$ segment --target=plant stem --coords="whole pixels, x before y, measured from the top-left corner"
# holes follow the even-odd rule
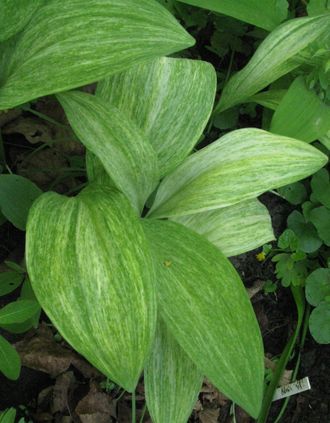
[[[270,383],[266,389],[260,414],[257,420],[257,423],[266,423],[276,388],[277,388],[281,377],[291,356],[292,352],[297,340],[303,321],[304,314],[305,308],[305,300],[304,293],[302,287],[296,286],[292,286],[291,290],[296,304],[298,317],[296,329],[286,345],[277,364]]]
[[[131,406],[132,410],[132,423],[136,423],[136,396],[135,389],[132,393],[132,408]]]

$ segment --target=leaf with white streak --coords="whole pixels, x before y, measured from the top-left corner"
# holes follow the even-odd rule
[[[270,131],[274,133],[291,137],[302,140],[306,142],[312,142],[327,134],[330,129],[330,106],[323,102],[316,93],[308,88],[303,78],[299,76],[291,85],[276,110],[271,121]]]
[[[67,1],[49,0],[38,9],[22,32],[18,34],[14,40],[9,40],[2,45],[0,51],[1,72],[0,83],[0,109],[8,109],[41,96],[68,90],[97,81],[108,75],[122,71],[134,64],[172,53],[191,46],[194,42],[193,38],[182,28],[171,14],[155,0],[73,0]]]
[[[288,2],[285,0],[234,0],[179,0],[181,2],[211,10],[223,14],[230,16],[248,23],[270,31],[280,24],[287,17],[288,11]]]
[[[214,68],[209,63],[195,60],[167,58],[164,57],[144,64],[132,67],[126,71],[108,78],[98,84],[97,94],[110,104],[120,109],[127,118],[134,120],[151,143],[158,155],[162,177],[179,164],[191,151],[201,136],[209,118],[212,110],[216,88],[216,74]]]
[[[306,17],[302,18],[292,19],[273,30],[260,45],[247,65],[229,80],[224,89],[215,111],[220,112],[244,101],[276,80],[299,66],[301,63],[297,56],[312,43],[320,37],[328,33],[330,29],[330,14],[311,18]]]
[[[156,187],[159,181],[159,175],[157,157],[155,152],[147,139],[141,135],[139,130],[134,123],[129,121],[118,109],[105,103],[102,99],[86,93],[76,91],[59,94],[57,96],[76,135],[89,150],[96,155],[116,186],[126,195],[137,210],[141,211],[146,200]]]
[[[261,406],[263,387],[263,374],[264,370],[262,341],[257,321],[245,289],[237,273],[229,261],[217,248],[204,238],[187,228],[174,222],[145,219],[144,228],[150,242],[155,264],[159,311],[169,330],[186,353],[201,371],[218,389],[253,416],[257,416]]]
[[[27,266],[33,289],[39,302],[53,323],[68,342],[81,354],[108,377],[129,391],[134,390],[153,340],[156,321],[156,306],[152,263],[148,245],[139,220],[122,193],[97,186],[90,186],[81,192],[77,197],[69,198],[53,193],[47,193],[40,197],[31,210],[27,227]]]
[[[267,208],[256,199],[252,199],[236,204],[232,206],[195,214],[173,218],[177,222],[193,230],[206,238],[220,249],[224,255],[228,257],[244,253],[261,246],[275,239],[274,236],[271,219]]]
[[[203,376],[196,366],[182,349],[167,328],[163,321],[159,319],[154,342],[151,354],[146,363],[144,374],[147,407],[154,423],[186,423],[190,415],[195,404],[202,385]]]
[[[205,148],[193,154],[171,174],[164,178],[158,189],[154,203],[150,211],[151,217],[158,217],[181,216],[229,206],[250,199],[255,198],[262,193],[288,184],[304,178],[314,173],[327,162],[327,157],[315,148],[305,143],[289,138],[269,133],[260,129],[249,128],[232,131]]]
[[[36,11],[38,7],[40,7],[44,0],[21,0],[17,1],[9,0],[0,0],[0,26],[1,30],[0,35],[0,42],[4,41],[23,29],[28,22]]]

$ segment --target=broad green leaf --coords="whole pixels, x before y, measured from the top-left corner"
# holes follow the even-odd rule
[[[314,41],[328,32],[330,28],[330,15],[325,15],[310,18],[306,17],[302,18],[292,19],[273,30],[260,45],[247,65],[240,71],[230,79],[224,88],[220,101],[216,108],[216,112],[222,111],[242,102],[267,86],[277,79],[291,71],[300,65],[302,59],[298,60],[297,56]]]
[[[161,176],[163,176],[180,164],[191,151],[199,139],[206,125],[212,110],[216,88],[216,74],[214,68],[208,63],[201,61],[184,59],[160,58],[148,63],[132,67],[126,71],[108,78],[98,84],[97,94],[109,103],[121,110],[125,117],[134,120],[157,152],[161,170]]]
[[[330,129],[330,107],[321,100],[316,93],[308,89],[303,78],[299,76],[291,85],[276,110],[271,121],[270,131],[274,133],[291,137],[308,142],[314,141],[320,137],[325,135]]]
[[[258,93],[246,100],[248,102],[254,102],[272,110],[276,110],[278,106],[282,100],[287,90],[283,89],[271,89],[273,90],[269,90]]]
[[[174,222],[145,219],[144,228],[150,241],[155,263],[159,309],[162,317],[168,328],[186,353],[201,371],[218,389],[253,416],[257,416],[261,405],[263,386],[263,349],[259,328],[250,302],[245,289],[238,275],[232,265],[219,250],[204,238],[181,225]]]
[[[329,173],[326,168],[321,169],[312,177],[311,182],[312,194],[311,198],[313,202],[318,202],[330,209],[330,182]]]
[[[19,355],[15,349],[4,337],[0,335],[0,371],[8,378],[12,380],[17,380],[19,376],[20,372],[21,363]]]
[[[118,109],[107,104],[101,99],[92,95],[76,91],[60,94],[58,98],[66,113],[68,119],[77,136],[86,147],[98,157],[107,172],[116,185],[129,199],[136,209],[141,211],[146,200],[156,187],[159,180],[158,166],[156,154],[147,138],[143,137],[134,123],[129,121]]]
[[[308,222],[302,214],[295,209],[289,216],[287,222],[288,228],[294,231],[294,232],[298,238],[298,249],[304,252],[309,253],[313,253],[323,244],[315,228],[312,223]]]
[[[262,2],[258,0],[180,0],[181,2],[207,9],[230,16],[259,27],[269,31],[273,30],[277,26],[287,17],[288,9],[288,2],[285,0],[263,0]]]
[[[159,319],[152,351],[146,363],[144,374],[144,378],[147,407],[154,423],[185,423],[187,422],[195,404],[202,385],[203,376],[196,366],[182,349],[167,328],[163,321]]]
[[[278,189],[278,193],[283,197],[289,202],[294,205],[298,205],[304,202],[307,198],[307,191],[303,183],[299,182],[295,182],[295,183],[287,185],[283,187]]]
[[[16,272],[12,271],[7,271],[9,272],[4,272],[0,273],[0,296],[6,295],[7,294],[15,290],[22,282],[24,277],[20,274]]]
[[[311,333],[313,337],[318,343],[323,344],[330,344],[330,302],[322,302],[313,310],[310,316],[309,324],[309,328]]]
[[[4,41],[23,29],[37,9],[37,8],[41,6],[44,0],[20,0],[16,1],[10,0],[0,0],[0,26],[1,30],[0,35],[0,42]]]
[[[330,12],[330,4],[328,0],[309,0],[307,7],[307,11],[309,16],[316,16],[321,14],[324,13]]]
[[[15,423],[16,414],[16,410],[14,408],[10,408],[2,412],[0,412],[0,423]]]
[[[16,175],[11,174],[9,175],[0,175],[0,209],[3,214],[13,225],[22,230],[25,230],[27,217],[29,212],[29,210],[36,198],[40,196],[42,192],[36,185],[26,178]]]
[[[329,151],[330,149],[330,131],[328,131],[324,136],[320,137],[320,141]]]
[[[314,226],[316,227],[318,235],[327,246],[330,246],[330,211],[327,207],[321,206],[323,207],[317,207],[310,211],[310,219]]]
[[[272,228],[271,219],[266,207],[257,200],[253,199],[236,204],[232,206],[191,215],[172,218],[176,221],[202,235],[219,248],[225,256],[229,257],[247,252],[263,245],[275,239]]]
[[[248,128],[234,131],[227,134],[212,144],[192,155],[171,174],[164,178],[160,185],[153,205],[150,211],[151,217],[162,217],[187,215],[209,210],[226,207],[256,197],[264,192],[304,178],[313,173],[326,163],[327,157],[310,145],[293,139],[275,135],[259,129]]]
[[[0,82],[0,109],[8,109],[42,96],[71,89],[97,81],[108,75],[122,71],[134,64],[172,53],[191,46],[194,42],[193,38],[182,28],[168,11],[154,0],[74,0],[66,2],[55,0],[48,0],[44,6],[39,8],[22,32],[1,46],[0,61],[3,67]]]
[[[33,316],[39,309],[39,305],[36,301],[28,300],[18,300],[8,304],[0,309],[0,325],[5,324],[19,323],[23,322]]]
[[[330,269],[324,268],[318,268],[310,274],[306,280],[306,298],[311,305],[316,306],[327,297],[330,296]]]
[[[122,193],[95,185],[86,188],[77,197],[69,198],[53,193],[44,194],[34,205],[29,217],[27,232],[27,267],[36,297],[44,310],[65,339],[81,354],[108,377],[131,392],[134,390],[153,340],[156,321],[156,307],[152,263],[147,241],[138,218]]]

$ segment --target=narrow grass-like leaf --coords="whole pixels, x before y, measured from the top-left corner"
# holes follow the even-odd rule
[[[0,309],[0,325],[5,324],[19,323],[23,322],[33,316],[39,309],[39,305],[36,301],[30,300],[19,300],[8,304]]]
[[[0,42],[1,42],[7,39],[23,29],[37,9],[45,0],[21,0],[17,1],[9,0],[0,0],[0,26],[1,30],[0,35]]]
[[[127,119],[117,108],[106,104],[103,100],[92,95],[76,91],[60,94],[58,98],[66,113],[68,119],[77,136],[88,149],[98,157],[106,171],[119,189],[126,195],[137,210],[141,211],[146,200],[156,187],[159,180],[157,157],[155,152],[147,139],[141,135],[138,127]]]
[[[17,380],[19,376],[20,372],[21,364],[20,358],[16,350],[4,337],[0,335],[0,371],[8,378],[12,380]]]
[[[151,354],[146,363],[144,375],[144,380],[148,410],[154,423],[186,423],[196,402],[203,380],[203,375],[179,345],[167,328],[164,322],[159,318],[154,342]]]
[[[0,109],[11,108],[38,97],[75,88],[101,79],[108,75],[121,71],[136,63],[172,53],[191,46],[194,40],[177,22],[167,10],[154,0],[75,0],[67,1],[49,0],[39,8],[22,32],[13,40],[8,40],[7,44],[1,46],[0,56],[2,67],[0,81]]]
[[[228,257],[240,254],[252,250],[265,244],[275,239],[274,237],[270,215],[266,207],[257,200],[253,199],[236,204],[232,206],[191,215],[178,217],[172,219],[202,235],[215,245]]]
[[[224,88],[219,102],[215,111],[220,112],[244,101],[277,79],[299,66],[302,62],[296,58],[303,50],[320,37],[329,32],[330,28],[330,14],[326,15],[309,18],[308,17],[292,19],[282,25],[269,34],[267,38],[262,42],[249,62],[244,68],[231,78]]]
[[[0,175],[0,208],[2,213],[13,225],[22,230],[25,230],[28,213],[33,203],[43,192],[31,181],[21,176],[12,174]]]
[[[154,278],[151,259],[146,238],[138,218],[122,193],[97,186],[89,186],[76,197],[69,198],[53,193],[44,194],[33,207],[29,216],[27,232],[27,266],[33,288],[37,298],[43,308],[65,339],[80,353],[108,377],[129,391],[134,390],[153,339],[156,321],[156,306],[154,290]]]
[[[124,72],[108,78],[98,84],[97,94],[110,104],[120,109],[125,116],[135,121],[157,152],[162,176],[180,164],[190,152],[199,139],[206,125],[212,110],[216,87],[216,74],[214,69],[209,63],[185,59],[161,58],[141,65],[135,66]]]
[[[151,217],[183,216],[213,209],[226,207],[255,197],[268,190],[280,187],[304,178],[314,173],[327,162],[327,157],[315,148],[303,142],[273,134],[259,129],[249,128],[234,131],[227,134],[212,144],[192,155],[171,174],[164,178],[160,185],[153,205],[150,211]]]
[[[248,23],[270,31],[280,24],[287,17],[288,11],[288,4],[287,0],[263,0],[262,2],[258,0],[180,0],[181,2],[207,9],[233,17]]]
[[[163,319],[173,336],[201,371],[218,389],[253,416],[257,417],[261,404],[263,385],[263,350],[259,327],[245,289],[237,273],[229,261],[217,248],[204,238],[187,228],[174,222],[145,219],[144,228],[150,241],[155,263],[159,310]]]
[[[321,100],[316,93],[308,89],[303,78],[299,76],[291,85],[289,89],[277,108],[274,114],[271,122],[270,131],[274,133],[296,138],[307,142],[311,142],[325,135],[330,129],[330,107]]]

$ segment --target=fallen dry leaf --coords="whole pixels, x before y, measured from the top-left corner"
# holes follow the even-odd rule
[[[79,417],[82,423],[107,423],[111,422],[111,417],[116,417],[116,402],[112,400],[110,396],[105,393],[100,391],[94,383],[91,383],[90,390],[88,394],[77,404],[75,411]]]
[[[16,133],[21,134],[32,144],[34,144],[42,142],[48,144],[52,144],[54,140],[54,134],[50,126],[44,121],[35,117],[31,117],[21,116],[4,126],[2,132],[7,135]]]
[[[73,385],[75,381],[74,373],[71,370],[62,374],[57,377],[56,382],[53,388],[51,411],[54,415],[59,412],[63,412],[69,409],[68,405],[69,401],[68,399],[69,395],[69,392]]]
[[[27,335],[23,340],[15,344],[16,349],[20,355],[22,361],[22,365],[33,369],[42,371],[55,377],[64,372],[72,365],[78,369],[86,378],[101,378],[102,376],[100,372],[88,363],[76,353],[72,350],[55,341],[51,330],[45,325],[41,323],[35,335],[31,337]]]
[[[220,413],[220,409],[218,408],[214,409],[210,409],[206,408],[208,409],[203,409],[199,414],[198,416],[201,423],[217,423]]]

